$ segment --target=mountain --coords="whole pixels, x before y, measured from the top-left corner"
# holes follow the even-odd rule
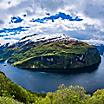
[[[37,34],[33,34],[33,35],[26,36],[24,37],[16,43],[11,45],[9,45],[9,44],[4,47],[3,46],[3,51],[0,55],[2,60],[8,59],[8,62],[17,67],[29,69],[41,69],[42,67],[43,71],[46,71],[48,69],[52,69],[52,71],[54,71],[53,69],[57,69],[60,71],[66,71],[66,69],[75,69],[87,67],[100,63],[100,56],[96,47],[88,44],[84,42],[79,41],[76,39],[69,37],[65,35],[60,34],[46,35]]]
[[[49,41],[55,41],[56,40],[65,38],[65,35],[59,34],[44,35],[40,34],[32,34],[34,35],[29,35],[24,37],[17,42],[18,43],[11,44],[7,43],[3,45],[0,46],[0,60],[5,60],[10,57],[11,57],[11,55],[15,54],[22,53],[40,44],[45,43]]]

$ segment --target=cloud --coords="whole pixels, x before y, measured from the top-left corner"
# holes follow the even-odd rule
[[[97,40],[91,39],[89,40],[82,40],[80,41],[86,42],[92,45],[99,45],[103,44],[104,46],[104,41],[102,40]]]
[[[4,21],[2,20],[0,20],[0,25],[4,24]]]
[[[104,7],[104,3],[103,0],[90,0],[90,2],[85,2],[84,5],[85,5],[84,8],[84,13],[88,16],[92,18],[104,19],[103,16],[104,18],[104,9],[103,11]]]
[[[3,37],[13,35],[19,34],[23,31],[28,31],[26,30],[30,27],[18,27],[16,28],[4,28],[0,30],[0,37]]]
[[[24,36],[36,33],[46,34],[57,33],[65,33],[73,37],[76,37],[83,40],[84,39],[92,39],[95,37],[103,37],[104,31],[104,8],[104,4],[103,0],[0,0],[0,30],[3,30],[3,28],[12,29],[20,27],[31,27],[26,31],[21,31],[20,34],[16,34],[10,38],[14,39],[13,40],[13,41],[19,37],[19,38]],[[53,19],[52,20],[51,16],[57,16],[54,14],[59,14],[59,12],[64,13],[65,18],[66,18],[67,14],[73,17],[79,16],[77,17],[82,19],[84,20],[79,22],[75,21],[69,21],[68,19],[64,19],[60,16],[59,17],[61,18]],[[6,33],[0,33],[0,35],[3,35],[8,34],[8,36],[5,36],[5,39],[1,37],[1,40],[3,40],[7,39],[9,42],[9,37],[11,36],[11,32],[9,33],[10,32]],[[30,21],[33,17],[35,21],[37,20],[38,22],[30,22]],[[40,21],[44,22],[46,23],[38,23]],[[11,17],[16,17],[11,19]],[[47,18],[49,20],[46,22]],[[11,22],[13,23],[9,24],[11,20]],[[98,39],[101,40],[101,38]],[[39,17],[39,21],[38,19]]]

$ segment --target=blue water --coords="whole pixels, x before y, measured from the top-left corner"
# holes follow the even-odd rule
[[[92,92],[96,90],[97,89],[104,88],[104,57],[102,56],[101,55],[102,60],[101,58],[101,63],[98,68],[98,69],[95,70],[91,72],[80,73],[74,74],[60,74],[52,73],[40,72],[36,72],[25,70],[20,69],[12,66],[9,64],[5,63],[0,63],[0,71],[4,72],[8,78],[9,78],[14,82],[20,85],[25,88],[34,92],[44,92],[55,91],[60,84],[65,84],[66,86],[73,85],[80,85],[84,87],[87,91],[91,93]],[[6,66],[4,65],[6,64]]]

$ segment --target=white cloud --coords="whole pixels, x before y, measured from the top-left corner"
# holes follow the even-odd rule
[[[86,42],[92,45],[99,45],[103,44],[104,46],[104,41],[102,40],[95,40],[91,39],[89,40],[82,40],[80,41]]]
[[[10,28],[22,26],[27,26],[31,27],[28,31],[22,32],[21,33],[11,37],[14,39],[16,37],[22,37],[29,34],[38,33],[44,33],[42,34],[49,33],[68,33],[70,34],[73,30],[73,34],[70,35],[74,37],[80,36],[76,34],[79,34],[84,35],[79,37],[88,37],[92,38],[95,36],[102,36],[101,33],[103,34],[104,30],[104,8],[104,4],[103,0],[63,0],[0,0],[0,28]],[[46,13],[55,14],[59,12],[61,12],[60,11],[73,16],[77,16],[76,15],[83,19],[83,21],[79,22],[64,20],[60,20],[62,19],[57,20],[53,23],[54,22],[49,21],[43,24],[38,23],[34,23],[30,22],[31,18],[41,18],[47,15],[46,14]],[[10,18],[13,16],[19,16],[25,20],[21,23],[13,24],[9,24]],[[0,37],[0,40],[4,41],[3,38]],[[25,17],[23,17],[24,14],[28,15]],[[8,37],[10,37],[9,35]]]

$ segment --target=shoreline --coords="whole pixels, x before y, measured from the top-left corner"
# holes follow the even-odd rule
[[[22,70],[27,70],[31,71],[42,72],[53,73],[57,73],[62,74],[60,73],[67,74],[71,74],[84,73],[86,72],[89,73],[96,70],[99,66],[101,62],[101,61],[97,63],[92,65],[79,68],[63,69],[58,68],[60,69],[53,68],[28,68],[16,67],[19,68]]]

